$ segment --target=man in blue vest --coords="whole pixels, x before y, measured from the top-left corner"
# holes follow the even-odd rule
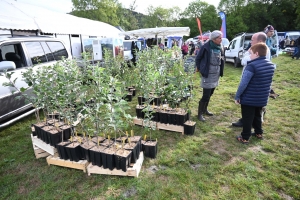
[[[275,67],[273,63],[266,59],[268,48],[265,43],[261,42],[251,46],[249,52],[251,60],[248,62],[243,72],[241,80],[235,96],[235,103],[241,105],[242,116],[243,120],[243,129],[240,135],[235,138],[242,144],[248,144],[249,140],[251,136],[251,130],[253,126],[254,132],[253,136],[259,139],[263,139],[263,133],[261,115],[263,107],[267,105],[271,85],[273,76],[274,75]]]
[[[251,39],[251,44],[252,46],[260,42],[261,42],[265,43],[267,39],[267,35],[263,32],[259,32],[254,34],[253,35]],[[243,70],[244,70],[247,64],[250,60],[250,55],[248,50],[240,63],[244,66]],[[232,125],[232,126],[239,127],[243,127],[243,120],[241,117],[237,122],[233,122]],[[271,49],[267,48],[267,53],[266,58],[269,60],[271,60],[271,55],[270,50]]]

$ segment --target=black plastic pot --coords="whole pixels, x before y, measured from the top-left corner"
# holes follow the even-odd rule
[[[195,126],[196,122],[190,121],[188,121],[184,123],[184,134],[187,135],[193,135],[195,130]]]
[[[37,136],[40,140],[42,137],[42,133],[40,132],[42,132],[41,128],[42,129],[43,126],[44,128],[45,124],[44,122],[39,122],[41,123],[33,124],[32,124],[35,130]]]
[[[124,99],[129,102],[133,101],[132,100],[132,95],[133,97],[132,93],[128,93]]]
[[[76,142],[72,142],[74,143],[70,143],[69,145],[65,146],[67,150],[67,153],[71,162],[72,161],[78,162],[82,157],[81,153],[80,144]]]
[[[81,154],[82,158],[80,159],[84,160],[88,160],[86,161],[91,162],[91,158],[90,149],[94,147],[96,144],[92,142],[86,142],[80,145],[81,149]]]
[[[136,162],[138,158],[138,152],[139,154],[138,149],[139,147],[137,143],[130,142],[132,143],[130,145],[129,143],[125,144],[124,149],[130,151],[131,151],[131,158],[130,163],[136,163]]]
[[[135,96],[136,94],[136,89],[134,88],[132,88],[128,91],[132,92],[132,96]]]
[[[45,143],[50,144],[50,137],[49,133],[50,135],[49,131],[55,127],[53,126],[47,125],[49,126],[44,126],[41,131],[42,134],[41,135],[42,138],[41,138]]]
[[[107,147],[101,146],[95,146],[90,149],[89,148],[90,158],[90,162],[92,162],[92,165],[96,165],[100,167],[103,165],[102,158],[102,154],[103,150]]]
[[[144,118],[144,112],[141,111],[144,109],[144,106],[136,106],[136,114],[137,118],[142,119]]]
[[[58,143],[57,146],[58,153],[60,158],[66,160],[70,159],[69,158],[67,151],[65,147],[65,146],[70,144],[70,142],[64,141],[65,142]]]
[[[136,143],[137,145],[136,152],[137,150],[137,160],[139,157],[140,153],[142,150],[141,140],[141,136],[132,136],[134,137],[130,137],[130,141]]]
[[[176,125],[183,126],[187,119],[187,113],[176,113],[175,116],[176,121]]]
[[[146,99],[144,97],[140,96],[138,96],[138,103],[139,105],[143,105],[146,101]]]
[[[144,153],[145,157],[154,158],[156,158],[157,152],[157,142],[155,141],[150,141],[148,140],[144,145]]]
[[[121,149],[119,151],[115,153],[114,157],[115,161],[115,166],[117,170],[121,170],[120,169],[125,172],[126,172],[128,167],[129,167],[130,163],[131,157],[132,152],[127,150]]]
[[[66,140],[70,139],[72,131],[73,129],[74,131],[74,127],[69,125],[62,125],[64,126],[60,126],[60,130],[61,128],[63,132],[63,136],[64,140]]]
[[[168,123],[169,124],[176,125],[176,117],[175,112],[171,111],[167,113]]]
[[[142,140],[141,141],[141,151],[143,151],[144,153],[145,149],[145,143],[148,141]]]
[[[167,112],[162,111],[160,112],[159,113],[159,122],[162,123],[167,124],[168,122],[168,116]]]
[[[157,106],[161,105],[162,101],[161,103],[161,98],[159,97],[155,97],[150,103],[150,105],[153,105],[153,102],[155,106]]]
[[[114,153],[113,154],[109,148],[106,148],[103,152],[102,154],[101,152],[101,157],[104,170],[105,169],[110,168],[108,169],[113,170],[115,168],[115,164]]]
[[[54,128],[55,129],[53,129],[49,131],[48,132],[49,141],[50,145],[56,147],[58,143],[62,142],[62,132]]]
[[[155,109],[152,113],[152,118],[150,119],[156,122],[159,122],[159,112],[156,110]]]

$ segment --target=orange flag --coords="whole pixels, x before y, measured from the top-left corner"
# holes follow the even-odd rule
[[[201,38],[202,41],[202,36],[201,23],[199,18],[196,18],[199,30]]]

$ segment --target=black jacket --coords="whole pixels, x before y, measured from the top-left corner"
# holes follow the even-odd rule
[[[199,53],[197,54],[196,59],[196,66],[198,70],[201,74],[203,77],[207,78],[209,73],[210,60],[211,52],[209,41],[202,46]],[[223,76],[224,66],[224,51],[222,46],[221,54],[222,58],[221,57],[220,74],[221,78]]]

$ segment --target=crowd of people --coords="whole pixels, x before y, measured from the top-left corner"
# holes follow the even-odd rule
[[[286,35],[285,39],[281,40],[279,43],[279,45],[280,49],[284,49],[289,47],[293,47],[294,48],[294,52],[292,54],[292,59],[297,58],[295,59],[299,59],[300,57],[300,50],[299,52],[300,46],[300,36],[295,40],[291,40],[288,35],[287,37]]]

